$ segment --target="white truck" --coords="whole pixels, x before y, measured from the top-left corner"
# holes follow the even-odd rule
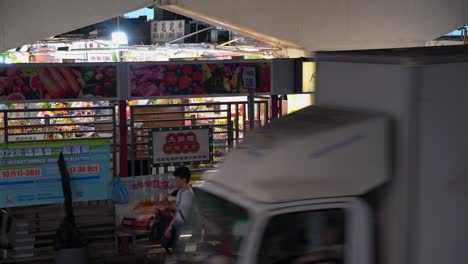
[[[467,105],[468,62],[464,48],[432,48],[389,51],[318,53],[316,106],[299,111],[252,132],[244,143],[231,153],[220,170],[195,189],[196,201],[193,212],[180,236],[176,254],[167,259],[167,263],[272,263],[421,264],[468,263],[468,138]]]

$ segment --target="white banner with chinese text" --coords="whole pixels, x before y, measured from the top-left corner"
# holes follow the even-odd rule
[[[152,43],[162,42],[166,42],[185,36],[185,20],[173,20],[171,21],[153,21],[151,24],[151,33]]]

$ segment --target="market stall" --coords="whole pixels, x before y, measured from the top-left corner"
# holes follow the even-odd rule
[[[36,215],[34,219],[39,222],[44,217],[43,208],[61,201],[61,194],[49,191],[58,189],[50,181],[58,183],[55,157],[62,151],[71,168],[72,190],[76,202],[87,202],[78,206],[88,213],[89,202],[99,201],[107,208],[111,190],[111,179],[117,176],[135,176],[138,183],[126,186],[147,186],[150,193],[157,192],[165,194],[135,204],[129,212],[110,222],[108,213],[96,216],[103,221],[83,222],[95,228],[109,230],[117,228],[125,241],[139,243],[146,240],[132,231],[133,225],[124,219],[138,211],[155,210],[170,200],[166,193],[172,188],[164,176],[175,166],[186,164],[195,169],[195,174],[215,167],[227,151],[241,141],[252,125],[266,125],[271,117],[269,94],[286,94],[285,86],[293,87],[294,75],[289,61],[248,60],[242,61],[160,62],[130,63],[23,64],[0,67],[0,102],[4,108],[0,112],[0,134],[3,143],[0,160],[11,166],[29,165],[32,159],[37,169],[8,167],[5,177],[0,178],[0,183],[22,182],[25,177],[37,192],[19,197],[16,190],[4,197],[8,203],[0,207],[9,207],[13,211]],[[42,246],[44,237],[33,231],[27,231],[31,248],[22,256],[33,261],[39,257],[50,258],[54,250]],[[157,132],[165,133],[169,128],[184,134],[170,150],[168,146],[155,144],[165,141],[154,137]],[[106,233],[104,245],[116,248],[120,239]],[[207,136],[193,137],[195,131],[187,131],[198,127],[210,129]],[[54,222],[44,229],[51,233],[58,223]],[[11,164],[10,159],[21,157],[21,164]],[[34,158],[37,152],[42,155],[50,155],[42,159]],[[180,156],[180,151],[194,152],[190,155]],[[141,176],[152,178],[140,183]],[[91,241],[90,248],[98,247]],[[45,186],[53,189],[40,189]],[[23,213],[16,213],[23,218]]]
[[[77,222],[89,239],[88,246],[92,252],[97,251],[103,254],[111,254],[108,249],[113,247],[113,230],[114,216],[112,203],[108,202],[112,188],[112,178],[118,174],[117,157],[116,109],[113,102],[118,98],[118,64],[22,64],[0,67],[0,142],[0,207],[5,208],[15,219],[15,234],[12,240],[7,243],[8,251],[0,258],[0,263],[49,261],[54,255],[54,235],[61,224],[65,212],[59,207],[64,199],[57,160],[60,153],[64,154],[68,170],[71,176],[72,199],[76,204],[75,214],[78,218]],[[91,253],[91,257],[96,258],[97,254]]]

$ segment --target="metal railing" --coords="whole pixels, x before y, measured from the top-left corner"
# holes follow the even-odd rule
[[[0,143],[7,143],[11,144],[23,142],[28,142],[35,143],[56,140],[64,141],[98,139],[108,139],[111,143],[112,176],[117,176],[117,163],[116,159],[117,153],[116,120],[116,109],[112,106],[108,107],[83,107],[79,108],[23,109],[18,109],[0,110],[0,116],[3,120],[0,124]]]
[[[249,108],[247,100],[237,102],[220,102],[177,104],[133,106],[130,109],[130,122],[129,169],[130,176],[144,175],[151,174],[151,166],[150,161],[151,155],[148,142],[151,129],[163,127],[174,127],[200,125],[211,125],[214,129],[214,137],[213,141],[214,147],[215,162],[221,162],[224,154],[230,149],[234,147],[241,142],[249,125],[247,121]],[[256,125],[264,125],[270,121],[269,114],[269,100],[257,100],[254,105],[255,121]]]

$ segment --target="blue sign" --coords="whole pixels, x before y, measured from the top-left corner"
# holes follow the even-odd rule
[[[64,154],[67,168],[70,174],[73,202],[97,200],[106,200],[110,198],[112,174],[111,169],[111,156],[109,140],[80,140],[57,142],[25,143],[0,144],[0,208],[46,204],[60,203],[64,200],[58,163],[58,159],[60,152]]]

